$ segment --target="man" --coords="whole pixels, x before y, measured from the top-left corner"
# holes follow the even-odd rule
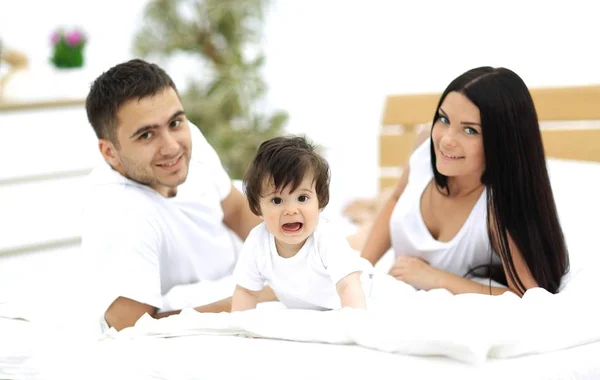
[[[197,128],[188,122],[175,85],[170,77],[158,66],[141,60],[132,60],[113,67],[96,79],[92,85],[86,101],[88,119],[97,136],[99,149],[106,163],[95,169],[90,176],[90,191],[85,203],[82,247],[94,260],[93,272],[98,276],[94,284],[96,295],[93,300],[96,309],[105,316],[100,321],[118,330],[132,326],[145,312],[157,319],[180,311],[165,309],[164,297],[174,286],[217,280],[232,273],[236,259],[231,230],[244,241],[250,230],[261,221],[250,212],[246,198],[233,186],[216,153]],[[195,309],[201,312],[231,311],[231,299],[227,298]],[[272,292],[266,291],[263,300],[274,299]]]

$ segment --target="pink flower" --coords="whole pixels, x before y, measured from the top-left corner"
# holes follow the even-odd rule
[[[84,38],[82,33],[78,31],[73,31],[66,34],[65,39],[67,45],[72,46],[76,46],[80,44],[83,40]]]
[[[54,31],[51,35],[50,38],[50,42],[51,40],[52,45],[57,45],[60,40],[60,34],[58,31]]]

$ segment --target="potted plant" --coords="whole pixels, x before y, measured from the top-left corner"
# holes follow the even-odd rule
[[[79,29],[65,30],[61,28],[51,33],[52,54],[51,61],[54,67],[61,69],[79,68],[83,66],[84,62],[84,54],[83,54],[87,41],[85,34]]]
[[[135,48],[138,56],[165,59],[182,53],[198,62],[198,73],[190,78],[185,89],[180,92],[188,119],[199,127],[206,138],[220,155],[223,165],[232,178],[241,178],[258,147],[264,140],[282,133],[288,118],[287,113],[282,111],[263,111],[260,105],[268,87],[262,77],[262,70],[265,59],[261,52],[260,44],[264,13],[271,0],[254,0],[234,1],[212,0],[149,0],[145,8],[144,23],[136,35]],[[254,50],[257,54],[246,54]]]

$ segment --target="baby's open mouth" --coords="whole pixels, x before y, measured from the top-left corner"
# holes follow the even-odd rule
[[[282,229],[286,232],[296,232],[300,230],[302,228],[303,224],[304,223],[296,222],[294,223],[286,223],[282,225]]]

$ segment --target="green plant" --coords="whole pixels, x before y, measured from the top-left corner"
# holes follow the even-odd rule
[[[265,57],[259,52],[249,57],[248,51],[259,51],[264,11],[270,0],[151,0],[144,9],[145,24],[137,33],[135,43],[136,53],[143,57],[169,58],[181,52],[198,60],[198,75],[187,82],[181,96],[188,118],[197,125],[220,156],[224,166],[232,178],[241,178],[260,143],[269,138],[280,134],[288,118],[285,112],[277,112],[267,115],[259,110],[258,105],[266,90],[266,85],[261,76],[261,70]]]
[[[51,34],[51,41],[53,48],[53,53],[51,59],[51,61],[56,68],[75,68],[82,67],[84,63],[83,51],[86,45],[87,41],[85,34],[81,31],[77,29],[66,31],[62,29],[58,29]]]

